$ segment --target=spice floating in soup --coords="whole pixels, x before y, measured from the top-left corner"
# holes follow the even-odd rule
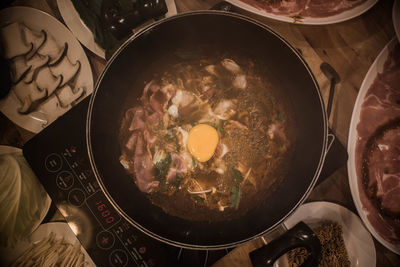
[[[293,134],[289,134],[289,126],[293,121],[287,104],[283,101],[275,101],[279,94],[268,79],[256,72],[254,63],[249,60],[242,60],[244,64],[238,65],[239,60],[210,58],[198,60],[191,60],[169,65],[168,70],[154,75],[152,80],[145,85],[139,103],[126,111],[121,123],[120,135],[121,153],[120,162],[133,178],[139,190],[146,194],[152,203],[162,208],[166,213],[186,219],[207,221],[212,220],[225,220],[237,217],[266,201],[268,196],[284,177],[293,147]]]

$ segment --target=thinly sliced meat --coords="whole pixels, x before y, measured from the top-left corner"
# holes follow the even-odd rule
[[[233,132],[237,130],[248,130],[248,127],[239,122],[235,120],[228,120],[224,125],[224,130],[228,132],[229,133]]]
[[[146,143],[142,134],[139,134],[137,138],[136,147],[134,157],[134,170],[136,178],[136,183],[140,191],[147,193],[153,192],[157,190],[159,186],[159,181],[155,181],[154,169],[150,152],[147,148]]]
[[[157,136],[152,135],[148,130],[144,130],[143,134],[144,136],[144,138],[149,147],[155,143],[157,139]]]
[[[128,130],[131,131],[137,131],[135,130],[143,131],[147,128],[152,128],[159,124],[161,118],[160,114],[151,110],[145,109],[142,107],[136,107],[126,111],[124,121],[129,121],[130,123]]]
[[[146,110],[145,120],[146,124],[149,128],[152,128],[158,125],[159,124],[162,117],[161,114],[158,113],[150,110]]]
[[[169,84],[165,85],[165,86],[161,88],[161,91],[165,94],[167,101],[168,102],[175,94],[177,89],[174,85],[170,84]]]
[[[129,131],[139,130],[140,129],[144,129],[146,124],[145,123],[145,112],[143,108],[141,107],[136,107],[127,111],[133,114],[131,122],[129,129]]]
[[[166,94],[165,94],[161,91],[159,90],[155,92],[150,96],[150,105],[154,111],[159,112],[157,113],[162,114],[165,105],[168,101]]]
[[[378,129],[377,133],[368,141],[364,162],[364,180],[369,197],[377,200],[378,204],[383,211],[393,216],[400,216],[400,131],[400,118]]]
[[[278,15],[289,16],[293,16],[297,15],[303,10],[304,10],[306,5],[309,0],[266,0],[262,1],[258,0],[241,0],[244,2],[248,4],[271,13]]]
[[[400,185],[398,184],[394,189],[386,193],[381,199],[381,205],[383,209],[384,210],[389,212],[393,215],[399,217],[400,215]]]
[[[354,7],[366,1],[367,0],[328,0],[330,1],[322,0],[310,0],[307,4],[303,12],[301,12],[301,16],[308,17],[326,17],[335,15],[341,13]]]
[[[128,150],[133,151],[135,150],[136,145],[138,137],[138,132],[133,132],[129,138],[125,146]]]
[[[174,180],[177,176],[177,174],[186,174],[187,172],[187,168],[183,158],[181,157],[177,154],[173,153],[171,156],[171,160],[172,160],[170,169],[169,170],[166,179],[169,182]]]
[[[321,18],[336,15],[360,5],[368,0],[365,0],[296,0],[240,0],[246,3],[259,9],[265,10],[266,12],[278,15],[290,17],[298,16],[299,17],[304,17]]]
[[[215,107],[213,112],[221,119],[226,120],[230,119],[235,113],[236,115],[236,102],[238,101],[233,100],[229,100],[223,99]]]
[[[400,211],[399,205],[400,159],[399,143],[400,107],[400,77],[400,45],[396,44],[390,52],[384,64],[384,68],[375,78],[367,92],[361,107],[360,116],[360,121],[357,126],[357,141],[355,155],[355,161],[360,197],[364,209],[368,214],[368,219],[376,231],[387,241],[398,243],[400,240],[400,221],[399,223]]]
[[[150,96],[152,95],[152,94],[160,89],[160,86],[157,84],[152,80],[153,81],[148,82],[145,87],[142,95],[140,100],[141,100],[144,105],[150,104],[149,103]]]
[[[156,91],[150,96],[150,100],[149,101],[151,106],[153,110],[162,115],[164,112],[168,103],[172,96],[175,92],[175,87],[171,84],[169,84]]]

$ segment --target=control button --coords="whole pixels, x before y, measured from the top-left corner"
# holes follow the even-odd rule
[[[73,174],[68,171],[63,171],[59,173],[56,178],[56,183],[59,188],[63,190],[67,190],[69,189],[73,186],[74,182],[74,178]]]
[[[98,233],[96,237],[96,242],[99,248],[100,247],[102,249],[109,249],[114,246],[115,239],[112,233],[108,231],[102,231]]]
[[[151,267],[152,267],[156,266],[156,260],[154,259],[150,259],[147,261],[147,265]]]
[[[115,250],[110,254],[109,259],[110,265],[116,267],[122,266],[126,266],[128,262],[128,256],[126,252],[122,250],[118,249],[119,250]]]
[[[61,169],[62,165],[62,159],[60,155],[53,153],[49,155],[48,155],[45,160],[45,167],[47,171],[52,172],[57,172]]]
[[[143,246],[139,248],[139,253],[143,255],[144,254],[146,253],[146,248],[147,247]]]
[[[82,206],[86,199],[85,194],[82,190],[78,189],[73,189],[68,195],[68,199],[69,203],[73,205],[78,207]]]

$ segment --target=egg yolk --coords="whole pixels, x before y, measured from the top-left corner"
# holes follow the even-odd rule
[[[209,160],[213,155],[217,146],[219,139],[218,133],[216,129],[206,124],[198,124],[192,128],[189,132],[188,140],[187,145],[189,151],[195,159],[201,162],[205,162]]]

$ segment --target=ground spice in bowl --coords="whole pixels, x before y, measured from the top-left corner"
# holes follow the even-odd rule
[[[330,221],[324,221],[314,227],[312,227],[320,241],[322,246],[322,253],[320,262],[318,267],[346,267],[351,265],[344,242],[343,238],[342,227],[338,223]],[[296,267],[301,265],[305,261],[308,256],[308,251],[304,248],[297,248],[288,252],[287,256],[290,267]]]

